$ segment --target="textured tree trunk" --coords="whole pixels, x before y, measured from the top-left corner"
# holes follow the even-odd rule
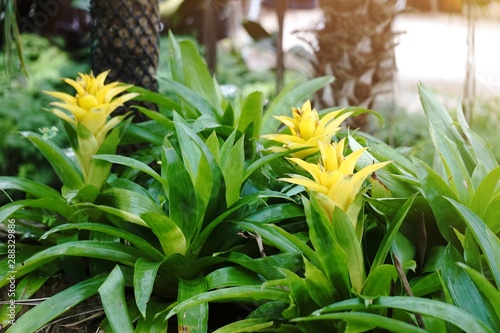
[[[110,69],[111,71],[108,77],[108,81],[119,81],[144,87],[153,91],[158,91],[158,85],[155,77],[159,58],[159,37],[160,21],[158,0],[91,0],[91,14],[92,18],[91,35],[92,42],[91,46],[92,68],[95,74]],[[146,106],[154,109],[153,105]]]
[[[334,75],[335,81],[323,91],[320,100],[322,106],[358,106],[371,108],[377,95],[391,91],[391,83],[395,74],[394,43],[395,34],[392,29],[393,22],[397,14],[396,7],[396,0],[320,0],[319,4],[324,14],[324,27],[316,32],[317,38],[317,62],[316,70],[318,75]],[[359,127],[366,129],[368,122],[367,115],[354,118],[350,126],[355,128]]]

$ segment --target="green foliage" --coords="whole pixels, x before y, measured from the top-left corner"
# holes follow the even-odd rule
[[[488,146],[468,126],[458,111],[456,122],[427,88],[419,87],[422,104],[429,120],[429,135],[437,157],[434,165],[404,156],[390,146],[359,132],[346,136],[352,151],[368,146],[356,165],[358,170],[376,162],[393,161],[370,177],[347,213],[337,207],[332,210],[324,209],[324,194],[285,184],[279,180],[294,168],[284,158],[292,151],[273,153],[263,148],[260,135],[279,131],[272,115],[283,115],[331,80],[328,76],[305,82],[294,81],[266,106],[263,92],[225,97],[190,40],[177,41],[171,34],[168,41],[168,71],[162,81],[170,93],[158,94],[135,87],[141,99],[159,103],[160,112],[137,108],[152,120],[141,124],[124,123],[109,134],[102,149],[91,159],[96,171],[86,178],[77,165],[57,144],[29,131],[24,134],[48,159],[63,187],[59,190],[22,178],[0,177],[1,189],[24,193],[25,198],[0,207],[0,219],[45,223],[31,231],[33,247],[19,241],[15,268],[9,267],[8,257],[0,261],[0,286],[8,286],[8,271],[14,268],[23,297],[30,297],[56,273],[76,279],[77,284],[49,298],[22,315],[6,332],[34,332],[87,298],[99,294],[105,315],[100,326],[111,331],[142,332],[163,332],[177,325],[179,331],[200,332],[356,332],[389,330],[401,332],[499,332],[500,241],[498,235],[499,167]],[[114,154],[117,143],[140,143],[142,148],[129,157]],[[220,321],[213,308],[217,302],[225,313],[240,307],[242,312]],[[78,130],[65,126],[71,144]],[[0,312],[2,323],[8,319],[5,305]],[[5,245],[0,253],[9,254]]]
[[[66,141],[63,134],[63,129],[51,113],[40,111],[47,108],[50,98],[41,92],[44,90],[62,90],[63,86],[60,78],[65,76],[74,77],[78,71],[87,71],[86,67],[71,61],[66,54],[41,37],[34,35],[22,35],[23,53],[28,76],[20,75],[12,77],[8,75],[6,59],[0,57],[0,103],[2,107],[0,111],[0,130],[2,134],[0,142],[0,174],[13,176],[26,177],[45,184],[56,184],[54,174],[47,161],[39,154],[34,146],[20,137],[18,131],[30,131],[38,133],[49,139],[59,146],[65,145]],[[0,203],[6,203],[6,198],[2,195]]]

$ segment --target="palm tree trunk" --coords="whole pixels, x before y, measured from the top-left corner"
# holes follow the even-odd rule
[[[320,0],[319,4],[324,14],[324,28],[317,31],[318,48],[316,54],[318,62],[316,67],[317,75],[333,75],[336,79],[327,90],[332,92],[324,93],[320,99],[322,106],[356,106],[371,108],[377,95],[391,90],[387,83],[392,82],[395,73],[394,42],[395,34],[392,29],[393,22],[396,16],[396,0],[335,0]],[[355,123],[349,125],[366,129],[368,122],[367,116],[354,117]]]
[[[158,85],[155,77],[158,65],[159,55],[159,37],[160,21],[158,0],[91,0],[91,13],[92,19],[91,36],[92,42],[91,46],[92,68],[95,73],[110,69],[108,81],[119,81],[144,87],[153,91],[158,91]],[[154,105],[146,105],[150,108]]]

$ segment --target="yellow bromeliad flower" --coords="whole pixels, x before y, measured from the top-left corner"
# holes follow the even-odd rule
[[[323,202],[323,204],[331,214],[335,205],[346,212],[358,193],[365,179],[373,172],[390,163],[391,162],[383,162],[370,165],[356,172],[354,170],[356,163],[363,153],[367,148],[357,150],[345,157],[343,155],[345,139],[337,143],[327,144],[323,142],[319,142],[319,147],[321,154],[321,161],[317,164],[309,163],[297,158],[288,158],[292,161],[297,164],[309,173],[313,179],[298,175],[291,175],[293,178],[282,178],[281,180],[296,184],[301,185],[310,190],[319,192],[325,195],[331,200],[330,204]]]
[[[343,110],[332,112],[326,115],[320,119],[316,110],[311,108],[311,104],[308,99],[300,109],[292,107],[292,112],[293,118],[285,116],[276,116],[274,117],[289,128],[291,134],[274,134],[262,135],[263,138],[279,142],[283,144],[283,148],[288,149],[292,149],[304,147],[311,147],[292,154],[299,158],[304,158],[319,151],[319,142],[329,144],[332,138],[340,129],[340,124],[354,112],[348,112],[342,113]]]
[[[129,93],[116,97],[128,89],[133,85],[123,85],[118,82],[114,82],[107,84],[104,83],[109,71],[105,71],[95,77],[93,73],[87,74],[80,73],[78,78],[74,80],[67,78],[63,80],[77,91],[75,97],[69,94],[58,92],[44,92],[63,101],[61,102],[53,102],[50,104],[70,112],[71,116],[57,108],[51,110],[55,115],[64,120],[75,125],[79,123],[89,130],[95,137],[99,146],[102,144],[107,133],[121,121],[124,117],[115,117],[108,121],[110,114],[125,103],[139,95],[136,93]]]

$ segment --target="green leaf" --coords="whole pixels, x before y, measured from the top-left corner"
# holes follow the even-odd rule
[[[178,82],[184,83],[183,56],[181,52],[179,43],[171,31],[169,29],[168,36],[168,43],[169,67],[171,71],[173,79]]]
[[[32,196],[39,198],[51,198],[60,199],[62,198],[59,192],[46,185],[27,179],[19,177],[0,176],[0,189],[5,190],[19,190],[24,192]]]
[[[445,168],[451,188],[453,189],[460,201],[466,204],[469,204],[474,193],[474,188],[462,156],[459,154],[457,145],[442,133],[441,132],[437,132],[431,127],[430,131],[431,137],[435,144],[441,157],[442,162]]]
[[[295,322],[302,322],[324,320],[339,320],[346,321],[348,324],[353,323],[357,325],[376,327],[385,329],[394,332],[417,333],[423,333],[428,331],[425,330],[399,320],[389,318],[374,314],[357,312],[343,312],[339,313],[335,313],[323,314],[315,316],[303,317],[295,318],[290,321]]]
[[[50,235],[62,231],[74,229],[96,231],[110,235],[124,240],[133,245],[153,258],[157,260],[162,260],[164,257],[158,250],[142,238],[131,233],[117,228],[112,226],[106,225],[101,223],[79,222],[80,223],[63,224],[50,229],[46,233],[41,236],[41,240],[46,238]]]
[[[140,216],[148,225],[157,237],[163,249],[165,257],[168,257],[173,254],[178,253],[184,255],[187,249],[187,244],[185,236],[179,226],[171,219],[165,215],[152,212],[142,213]]]
[[[237,286],[258,285],[262,283],[261,279],[254,273],[237,266],[231,266],[227,267],[223,267],[216,270],[207,275],[205,278],[208,290]]]
[[[33,208],[37,208],[46,209],[52,212],[55,212],[68,219],[75,216],[71,215],[75,212],[74,208],[69,206],[63,199],[45,198],[41,199],[25,200],[21,200],[17,201],[7,204],[0,208],[0,221],[4,221],[13,214],[22,209],[28,207]]]
[[[99,287],[105,280],[106,276],[101,275],[86,280],[68,288],[61,292],[50,297],[27,312],[15,321],[15,325],[10,327],[5,333],[19,333],[34,332],[36,331],[51,321],[86,299],[96,294]]]
[[[162,184],[163,186],[168,187],[168,182],[164,179],[154,170],[146,164],[136,159],[124,156],[103,154],[92,156],[96,160],[102,160],[117,164],[124,165],[136,170],[143,172],[149,175]]]
[[[485,224],[481,219],[468,208],[452,199],[448,198],[446,199],[451,203],[463,219],[472,232],[485,257],[487,263],[491,270],[492,276],[495,281],[498,289],[500,287],[500,240]]]
[[[63,151],[52,142],[44,140],[43,137],[38,134],[30,132],[21,132],[22,135],[33,143],[42,153],[46,158],[64,185],[72,189],[80,189],[83,185],[83,176],[80,169],[71,161]]]
[[[463,263],[463,259],[455,248],[448,244],[440,263],[439,268],[446,293],[450,296],[454,304],[476,317],[496,331],[500,331],[500,322],[494,319],[493,310],[487,300],[483,298],[480,292],[476,287],[471,278],[466,274],[464,270],[457,266],[457,262]]]
[[[398,274],[394,266],[395,265],[379,265],[374,268],[372,267],[370,272],[364,283],[363,288],[360,294],[364,296],[374,297],[377,296],[387,296],[390,294],[391,284],[397,280]]]
[[[297,106],[297,104],[302,103],[315,92],[322,88],[333,81],[332,76],[325,76],[312,79],[303,83],[298,83],[298,81],[293,82],[284,88],[272,102],[266,110],[261,123],[263,124],[260,135],[275,133],[280,123],[279,121],[273,118],[273,116],[287,115],[291,112],[291,108]]]
[[[397,212],[393,220],[390,224],[378,249],[375,257],[371,266],[371,270],[376,269],[380,265],[384,263],[387,256],[397,234],[409,211],[412,206],[416,196],[416,193],[406,200],[406,201]]]
[[[95,207],[102,209],[102,204],[124,211],[131,215],[140,216],[140,214],[147,212],[153,212],[165,215],[165,214],[158,204],[147,196],[129,190],[118,188],[111,188],[102,192],[97,201],[100,205]]]
[[[497,208],[500,207],[500,193],[498,193],[492,200],[483,217],[483,220],[485,223],[490,229],[494,234],[498,234],[500,231],[500,209]]]
[[[479,332],[490,333],[495,333],[488,326],[477,318],[466,311],[450,304],[440,301],[415,297],[401,296],[382,296],[373,300],[371,303],[367,304],[365,300],[361,299],[351,299],[333,304],[314,312],[310,318],[313,318],[326,313],[343,311],[362,310],[385,308],[394,308],[406,311],[423,314],[441,319],[447,321],[468,333],[475,333]],[[407,332],[405,329],[401,332]],[[345,315],[345,312],[340,313]]]
[[[139,258],[135,263],[133,280],[135,301],[140,312],[143,318],[146,318],[146,313],[147,305],[150,299],[152,293],[155,280],[156,280],[157,272],[162,262],[151,262],[144,258]]]
[[[133,108],[137,109],[148,117],[164,127],[168,130],[172,130],[173,129],[173,125],[172,120],[168,118],[164,115],[158,112],[154,111],[152,111],[143,107],[137,106],[133,106]]]
[[[227,325],[214,331],[214,333],[233,333],[254,332],[258,332],[262,329],[266,329],[271,327],[274,325],[274,321],[269,321],[265,318],[259,319],[261,318],[256,318],[252,319],[246,319],[237,321]]]
[[[204,333],[208,332],[208,304],[205,302],[197,302],[199,303],[190,302],[192,303],[182,308],[177,306],[178,310],[177,316],[178,320],[178,328],[180,332]],[[197,276],[197,277],[190,279],[179,278],[178,295],[178,300],[182,304],[189,303],[184,301],[198,297],[207,291],[206,281],[202,275]]]
[[[178,111],[181,110],[181,106],[169,98],[162,94],[155,92],[149,90],[138,86],[133,86],[126,91],[131,92],[136,92],[141,95],[133,99],[139,101],[147,101],[156,104],[161,107],[167,110],[174,110]],[[140,108],[140,111],[143,112],[144,108]],[[152,113],[144,113],[149,116]],[[140,107],[134,106],[135,109]],[[153,113],[159,114],[157,111]]]
[[[192,179],[186,169],[183,162],[173,148],[164,148],[164,164],[165,176],[169,183],[168,202],[169,200],[169,214],[171,219],[178,225],[187,241],[189,243],[195,234],[200,216],[197,215],[200,213],[199,204],[196,191],[193,185]]]
[[[89,241],[74,241],[56,245],[36,253],[24,261],[17,264],[15,269],[17,272],[16,277],[19,278],[63,256],[87,257],[107,260],[133,267],[137,258],[147,255],[130,246],[111,242]],[[8,284],[7,276],[7,272],[0,272],[0,287]]]
[[[339,207],[335,207],[332,216],[332,226],[335,239],[337,243],[343,250],[348,259],[347,262],[347,267],[351,284],[357,293],[360,293],[362,289],[365,277],[364,265],[364,261],[361,246],[353,226],[348,216]],[[321,209],[318,205],[315,209]]]
[[[115,267],[98,290],[107,319],[114,332],[133,333],[134,331],[127,309],[127,304],[125,298],[125,283],[123,274],[119,266],[117,264]]]
[[[500,181],[500,167],[497,167],[486,175],[477,188],[471,203],[470,209],[480,217],[483,217],[491,202],[494,198],[498,191],[498,185]]]
[[[216,118],[220,118],[223,114],[218,96],[215,87],[214,82],[206,65],[203,61],[196,47],[192,41],[184,40],[179,43],[182,56],[182,62],[184,74],[184,84],[198,94],[212,105],[217,113],[215,114]]]
[[[457,196],[439,175],[429,166],[423,162],[415,158],[413,160],[417,173],[417,177],[421,185],[421,192],[428,202],[436,219],[437,225],[440,232],[446,240],[454,242],[454,245],[458,243],[452,228],[456,229],[463,233],[465,229],[465,225],[458,216],[457,213],[445,198],[448,197],[456,200]]]
[[[226,187],[225,192],[227,208],[239,199],[241,187],[243,181],[244,171],[244,136],[242,136],[230,150],[226,159],[221,161],[222,164],[221,169]]]
[[[187,299],[173,307],[166,316],[167,319],[176,314],[178,315],[190,307],[213,301],[220,302],[253,302],[263,300],[272,300],[284,302],[289,302],[289,292],[281,288],[258,286],[244,286],[242,287],[236,287],[220,289],[197,294]]]
[[[421,84],[419,84],[418,89],[422,105],[425,113],[426,113],[429,123],[429,127],[434,129],[442,134],[456,144],[460,155],[462,157],[464,165],[470,173],[476,164],[474,161],[469,148],[455,125],[455,123],[442,103],[435,94],[431,92],[428,88]]]
[[[174,81],[163,78],[162,83],[165,87],[167,89],[175,92],[182,101],[187,105],[195,109],[199,113],[194,117],[190,118],[197,118],[202,115],[215,120],[220,123],[222,119],[221,113],[220,113],[205,99],[198,94],[198,93],[182,84]]]
[[[474,283],[476,287],[480,290],[483,296],[491,305],[491,307],[494,311],[494,313],[490,312],[489,315],[496,319],[496,323],[500,322],[500,293],[499,289],[495,288],[485,276],[477,271],[467,266],[462,263],[457,264],[467,273]]]
[[[349,282],[349,274],[347,254],[337,241],[332,228],[331,221],[313,195],[310,203],[304,196],[302,200],[306,214],[306,221],[309,227],[310,240],[318,256],[319,262],[319,267],[325,275],[333,284],[335,290],[337,291],[339,299],[347,298],[351,292],[351,286]]]
[[[240,116],[238,120],[237,129],[241,132],[245,132],[250,125],[253,124],[253,130],[252,137],[254,140],[258,140],[260,132],[263,111],[264,99],[264,95],[262,92],[256,91],[247,96],[242,107]]]

